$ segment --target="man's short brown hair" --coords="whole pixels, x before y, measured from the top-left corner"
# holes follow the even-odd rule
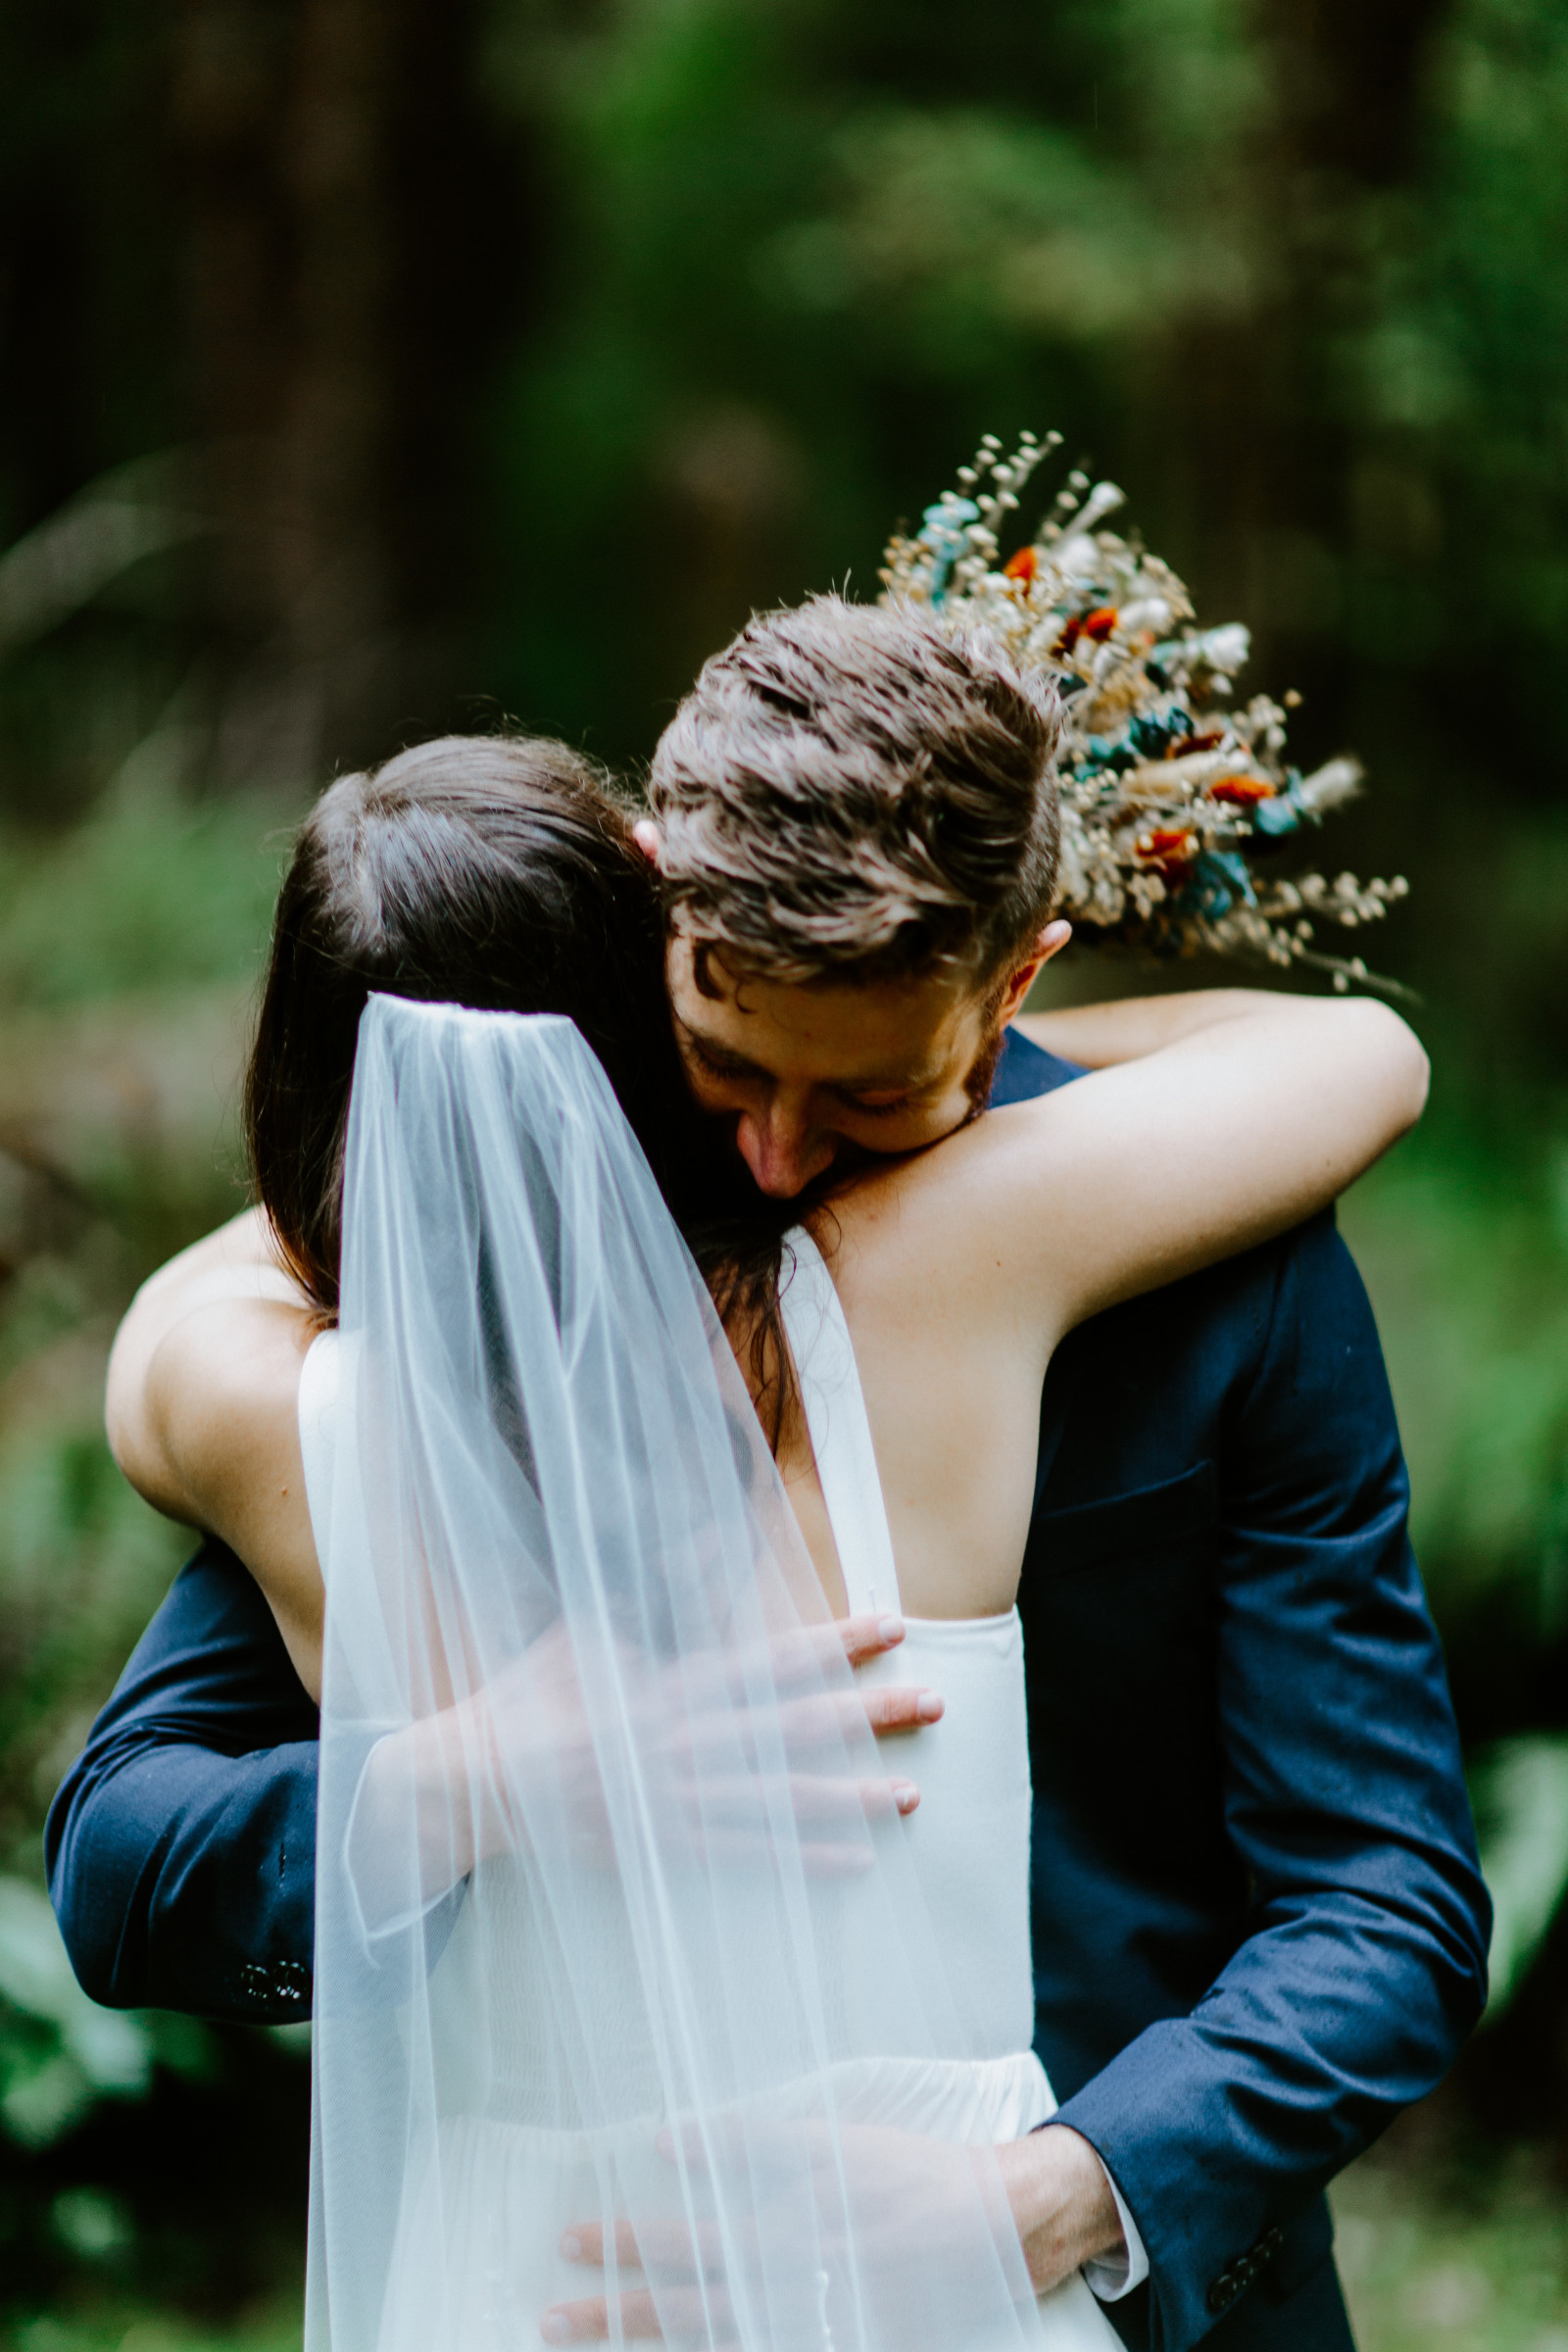
[[[822,598],[755,619],[703,671],[661,740],[653,761],[649,801],[662,832],[661,872],[671,918],[736,970],[793,982],[901,978],[944,965],[982,988],[1022,958],[1049,913],[1056,879],[1059,824],[1052,770],[1060,711],[1051,687],[1029,682],[986,641],[954,637],[921,613]]]

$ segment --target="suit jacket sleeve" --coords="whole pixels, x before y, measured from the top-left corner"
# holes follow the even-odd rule
[[[222,1545],[208,1541],[187,1564],[157,1613],[54,1801],[45,1833],[50,1890],[72,1964],[88,1994],[109,2006],[154,2006],[257,2022],[290,2022],[310,2016],[317,1806],[317,1718],[259,1591],[237,1558]]]
[[[1440,2081],[1484,2006],[1490,1908],[1479,1871],[1443,1659],[1407,1536],[1408,1484],[1375,1327],[1359,1277],[1330,1219],[1318,1220],[1281,1250],[1266,1340],[1222,1449],[1217,1606],[1218,1690],[1228,1834],[1250,1879],[1248,1936],[1191,2014],[1152,2024],[1060,2109],[1059,2118],[1092,2141],[1124,2193],[1150,2254],[1150,2344],[1180,2349],[1202,2336],[1279,2240],[1277,2232],[1405,2106]]]

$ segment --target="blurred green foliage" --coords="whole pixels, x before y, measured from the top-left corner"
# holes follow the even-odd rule
[[[177,1563],[185,1538],[131,1494],[111,1461],[102,1426],[102,1378],[109,1338],[137,1282],[174,1250],[241,1205],[232,1093],[247,1001],[259,967],[278,866],[268,810],[225,803],[207,808],[103,807],[68,832],[0,842],[0,1855],[31,1855],[49,1796]]]
[[[1456,656],[1480,685],[1503,755],[1561,753],[1568,486],[1567,292],[1560,267],[1568,206],[1556,159],[1568,121],[1568,22],[1540,0],[1476,0],[1429,14],[1431,36],[1397,86],[1349,93],[1391,145],[1355,171],[1354,128],[1310,154],[1292,103],[1288,13],[1191,0],[967,11],[962,34],[937,10],[634,0],[601,18],[517,5],[498,11],[491,71],[501,101],[545,126],[562,213],[549,324],[520,350],[494,409],[510,578],[495,660],[515,708],[621,751],[647,748],[649,694],[676,689],[743,597],[776,598],[845,573],[868,592],[890,519],[920,508],[980,431],[1051,423],[1130,484],[1149,534],[1206,597],[1228,590],[1269,637],[1378,668],[1426,670]]]
[[[9,2136],[33,2149],[60,2139],[101,2096],[133,2100],[147,2093],[156,2062],[197,2081],[212,2071],[210,2038],[199,2021],[165,2015],[139,2016],[105,2010],[87,1998],[75,1982],[46,1896],[22,1880],[0,1878],[0,2118]],[[73,2242],[80,2250],[107,2254],[119,2240],[100,2215],[78,2203]]]
[[[266,836],[270,811],[225,803],[204,809],[110,797],[70,831],[6,841],[0,851],[0,2133],[32,2148],[67,2134],[101,2098],[142,2098],[159,2065],[199,2078],[212,2062],[205,2030],[191,2021],[99,2011],[76,1986],[39,1879],[42,1811],[169,1581],[188,1541],[130,1493],[108,1453],[101,1411],[103,1360],[114,1322],[137,1281],[166,1255],[237,1205],[234,1143],[225,1114],[242,996],[257,970],[278,861]],[[216,1041],[222,1062],[217,1085],[192,1090],[178,1063]],[[88,2191],[64,2244],[99,2262],[115,2249],[87,2246],[96,2208]]]
[[[0,2345],[4,2352],[297,2352],[302,2338],[298,2287],[254,2305],[236,2320],[204,2321],[172,2310],[166,2303],[113,2292],[90,2293],[79,2290],[66,2309],[17,2320],[9,2327],[0,2319]]]
[[[0,1005],[6,1012],[243,983],[258,978],[271,907],[290,837],[275,808],[249,800],[197,807],[132,801],[101,805],[65,836],[11,835],[0,850]]]
[[[1523,1640],[1559,1641],[1568,1630],[1568,1136],[1533,1134],[1523,1115],[1500,1135],[1478,1114],[1468,1123],[1440,1102],[1431,1120],[1356,1191],[1341,1213],[1346,1232],[1372,1286],[1412,1476],[1414,1536],[1430,1586],[1445,1613],[1456,1621],[1486,1593],[1507,1594]]]
[[[1544,1942],[1568,1882],[1568,1738],[1561,1735],[1509,1740],[1495,1744],[1474,1775],[1472,1785],[1488,1885],[1494,1897],[1494,1917],[1490,1958],[1491,1997],[1486,2022],[1490,2026],[1505,2014],[1513,1995]]]
[[[1555,2352],[1568,2342],[1568,2236],[1563,2232],[1561,2185],[1539,2151],[1510,2147],[1479,2132],[1442,2095],[1433,2109],[1396,2128],[1389,2143],[1343,2175],[1330,2193],[1336,2224],[1336,2254],[1361,2352]]]

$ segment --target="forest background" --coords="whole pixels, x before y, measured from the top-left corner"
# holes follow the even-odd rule
[[[1409,988],[1437,1071],[1430,1117],[1343,1212],[1380,1313],[1414,1479],[1417,1541],[1446,1639],[1499,1914],[1493,2013],[1451,2082],[1341,2185],[1339,2239],[1364,2347],[1568,2348],[1568,12],[1548,0],[11,0],[0,28],[0,2342],[39,2352],[296,2342],[307,2070],[277,2037],[94,2011],[72,1985],[42,1896],[41,1817],[184,1544],[119,1483],[100,1433],[102,1364],[117,1315],[149,1268],[239,1204],[231,1092],[290,821],[325,777],[433,729],[515,720],[635,770],[696,666],[754,608],[837,582],[872,596],[883,540],[944,488],[984,432],[1061,429],[1063,457],[1120,481],[1142,533],[1193,585],[1201,618],[1252,626],[1251,689],[1300,689],[1292,741],[1303,763],[1353,747],[1372,788],[1319,845],[1324,863],[1410,876],[1412,895],[1362,952]],[[1152,979],[1080,951],[1060,984],[1083,995]]]

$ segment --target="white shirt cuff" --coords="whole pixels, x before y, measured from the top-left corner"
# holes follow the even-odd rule
[[[1124,2242],[1124,2250],[1090,2261],[1084,2266],[1083,2275],[1093,2293],[1102,2302],[1115,2302],[1131,2292],[1149,2277],[1150,2264],[1142,2237],[1111,2174],[1095,2151],[1115,2205]]]

